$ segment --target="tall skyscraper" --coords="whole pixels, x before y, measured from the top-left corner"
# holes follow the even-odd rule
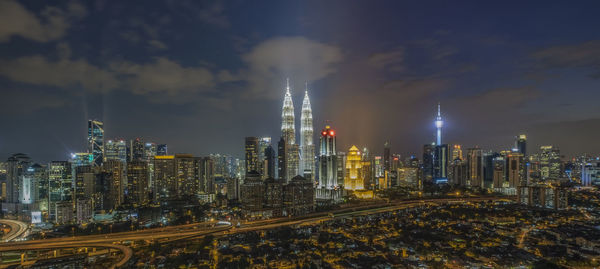
[[[73,201],[73,183],[72,170],[71,163],[66,161],[52,161],[48,166],[49,192],[49,200],[48,204],[50,215],[53,220],[57,209],[56,204],[65,201]]]
[[[209,194],[215,192],[215,164],[213,159],[209,157],[196,157],[196,170],[198,181],[198,185],[197,189],[199,193]],[[237,164],[230,164],[231,167],[239,167]],[[234,175],[236,172],[232,171],[230,175]],[[229,160],[235,161],[230,156]],[[233,168],[231,169],[237,169]]]
[[[435,124],[437,131],[436,141],[436,145],[442,145],[442,133],[443,121],[441,117],[441,107],[440,103],[438,103],[437,117],[436,116]]]
[[[294,176],[299,174],[300,149],[296,142],[294,108],[289,85],[289,78],[287,83],[282,112],[282,138],[284,139],[286,146],[286,156],[282,159],[285,159],[285,169],[286,173],[283,175],[279,174],[280,179],[281,177],[286,183],[294,177]]]
[[[167,155],[163,156],[155,156],[153,161],[154,165],[154,173],[153,177],[154,181],[154,188],[153,192],[156,200],[161,200],[171,198],[176,196],[176,185],[175,164],[174,155]]]
[[[282,133],[282,136],[287,144],[295,144],[295,119],[294,108],[292,99],[290,91],[289,80],[288,78],[287,82],[286,91],[284,98],[283,106],[282,111],[282,125],[281,129]]]
[[[436,183],[448,183],[448,168],[449,150],[447,144],[442,144],[442,131],[443,121],[441,115],[441,107],[438,102],[437,111],[437,115],[435,121],[435,126],[437,131],[436,136],[436,142],[429,145],[424,145],[423,164],[423,181],[432,181]]]
[[[88,191],[90,186],[94,186],[93,185],[95,179],[94,168],[90,165],[83,165],[74,167],[75,173],[75,198],[81,198],[90,197],[91,193]]]
[[[260,173],[259,150],[259,139],[256,137],[245,137],[245,167],[246,173],[253,171]]]
[[[386,141],[384,144],[384,154],[383,152],[384,169],[385,171],[390,172],[391,170],[391,147],[389,141]]]
[[[504,157],[502,156],[497,156],[493,158],[492,162],[493,184],[493,188],[502,188],[509,187],[506,178],[507,171],[506,170],[506,161]]]
[[[523,156],[527,156],[526,147],[526,143],[527,139],[525,134],[522,134],[515,137],[515,147],[516,151],[523,154]]]
[[[483,186],[481,187],[487,188],[491,188],[495,187],[494,183],[495,169],[495,165],[494,161],[495,161],[497,157],[500,157],[500,154],[496,152],[490,152],[485,152],[483,155]]]
[[[93,166],[100,166],[104,160],[104,135],[103,122],[95,120],[88,120],[88,153],[93,153]]]
[[[557,179],[561,177],[563,173],[562,172],[562,164],[560,152],[559,148],[555,146],[549,145],[551,146],[541,146],[540,149],[541,152],[539,157],[541,180],[552,179]]]
[[[274,175],[271,173],[269,173],[269,163],[270,157],[274,157],[274,151],[272,155],[266,156],[270,154],[269,147],[272,152],[273,148],[271,146],[271,137],[260,137],[258,143],[258,164],[257,169],[263,179],[266,179],[270,177],[274,178]]]
[[[435,145],[434,164],[434,178],[436,183],[447,183],[448,177],[447,170],[448,172],[448,166],[449,160],[448,162],[449,153],[447,144]]]
[[[269,178],[274,178],[276,177],[275,172],[276,163],[275,158],[276,160],[276,155],[272,145],[270,145],[264,149],[264,155],[263,168],[263,172],[266,174],[262,176],[264,177]]]
[[[108,160],[103,164],[104,172],[111,174],[110,192],[109,195],[112,201],[112,205],[115,207],[120,205],[124,202],[125,182],[125,162],[118,160]]]
[[[127,162],[127,186],[128,202],[133,204],[140,205],[145,204],[149,202],[148,175],[147,162],[143,161],[136,161]]]
[[[467,187],[482,187],[483,181],[483,159],[482,161],[483,153],[480,148],[469,148],[467,151],[468,176]]]
[[[30,158],[25,154],[21,153],[17,153],[8,158],[6,163],[7,169],[7,193],[6,202],[16,204],[20,202],[20,197],[22,186],[22,177],[26,172],[27,168],[30,166],[31,162]]]
[[[434,172],[434,163],[435,145],[431,144],[425,144],[423,147],[423,162],[422,160],[423,166],[422,165],[423,180],[425,182],[433,182]]]
[[[313,124],[312,111],[307,89],[306,89],[302,107],[301,116],[301,139],[300,143],[301,157],[301,163],[300,170],[303,174],[305,178],[311,179],[314,172],[315,153],[313,139]]]
[[[128,151],[129,150],[128,156],[128,160],[131,161],[140,161],[145,160],[144,150],[145,146],[142,139],[140,138],[136,138],[134,139],[129,141]]]
[[[198,194],[198,178],[199,174],[197,173],[196,164],[196,159],[190,154],[176,154],[175,157],[176,178],[176,182],[177,196],[180,197],[194,195]]]
[[[338,186],[337,171],[336,132],[328,125],[321,131],[320,142],[319,167],[318,188],[332,189]]]
[[[522,153],[509,153],[506,158],[506,170],[508,183],[509,187],[515,188],[522,185],[525,183],[523,175],[524,173],[524,166],[523,168],[524,163],[523,158],[524,158]]]
[[[349,150],[347,155],[346,162],[345,166],[346,170],[344,182],[344,188],[347,190],[365,190],[365,185],[362,166],[362,158],[361,153],[357,147],[353,145]]]

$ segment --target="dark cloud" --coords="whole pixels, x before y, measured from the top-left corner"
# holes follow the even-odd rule
[[[87,11],[85,7],[79,3],[73,1],[68,4],[65,10],[57,7],[46,7],[38,15],[30,11],[17,1],[9,0],[0,0],[0,42],[8,42],[12,36],[18,36],[40,42],[46,42],[56,40],[64,36],[66,32],[71,26],[73,19],[80,19],[87,15]]]
[[[0,75],[17,82],[42,86],[48,86],[65,88],[70,87],[81,87],[87,90],[97,92],[101,92],[116,88],[118,85],[118,81],[115,77],[114,73],[102,69],[89,63],[89,62],[83,59],[79,59],[73,60],[64,58],[54,61],[52,61],[40,55],[22,57],[12,60],[6,60],[0,61]]]
[[[152,62],[145,64],[139,64],[128,62],[116,62],[111,64],[110,69],[121,77],[124,83],[123,88],[132,90],[135,94],[148,95],[159,93],[175,96],[189,91],[198,92],[212,90],[214,85],[214,77],[211,71],[203,67],[185,67],[173,61],[166,58],[159,57]]]
[[[571,68],[588,67],[593,69],[597,72],[600,71],[600,40],[593,40],[577,44],[556,46],[549,47],[539,50],[531,54],[531,57],[535,60],[538,67],[550,69],[555,68]]]
[[[369,56],[368,61],[369,64],[377,68],[382,69],[398,72],[404,71],[405,69],[404,65],[405,49],[400,47],[388,52],[375,53]]]

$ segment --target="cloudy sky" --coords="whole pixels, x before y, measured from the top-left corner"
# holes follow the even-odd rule
[[[441,102],[446,124],[444,142],[501,150],[512,146],[514,134],[528,134],[530,152],[540,145],[557,144],[566,156],[584,153],[599,154],[600,110],[600,18],[598,1],[555,2],[549,1],[299,1],[168,1],[154,5],[147,1],[0,1],[0,157],[23,151],[39,161],[62,160],[71,152],[85,151],[87,118],[104,120],[107,139],[142,137],[146,140],[169,145],[170,151],[196,154],[223,153],[242,157],[244,136],[280,136],[280,121],[285,79],[289,76],[298,117],[305,83],[309,85],[316,131],[329,122],[337,130],[339,151],[353,145],[366,146],[379,155],[386,140],[391,142],[393,151],[404,155],[421,154],[422,145],[434,141],[433,119],[437,102]]]

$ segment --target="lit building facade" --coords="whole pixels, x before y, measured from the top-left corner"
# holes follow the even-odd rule
[[[302,172],[305,178],[311,179],[313,175],[314,171],[315,157],[315,147],[313,141],[313,122],[312,111],[310,101],[308,94],[308,90],[306,90],[305,95],[303,101],[301,115],[301,128],[300,135],[301,139],[300,142],[301,162],[300,171]]]
[[[338,186],[337,173],[336,138],[336,132],[328,125],[321,131],[320,140],[319,170],[318,184],[318,188],[332,189]]]
[[[105,160],[116,160],[120,161],[124,163],[127,161],[127,145],[126,141],[122,140],[107,140],[105,146]]]
[[[252,171],[259,172],[261,171],[260,166],[259,157],[260,159],[259,148],[259,139],[256,137],[245,137],[245,169],[247,174]]]
[[[540,167],[540,172],[541,180],[553,179],[557,179],[562,177],[562,163],[561,159],[560,150],[555,146],[541,146],[540,149],[539,161]]]
[[[93,166],[101,166],[104,159],[104,131],[103,122],[95,120],[88,120],[88,153],[93,154]]]
[[[103,165],[104,172],[111,175],[110,190],[109,196],[111,197],[112,203],[115,207],[119,206],[124,202],[125,182],[125,163],[120,160],[107,160]]]
[[[52,161],[48,166],[48,182],[49,200],[48,204],[50,211],[51,219],[55,219],[54,215],[56,211],[56,203],[64,201],[73,201],[73,180],[71,163],[66,161]]]
[[[150,193],[148,187],[148,173],[147,162],[143,161],[132,161],[127,163],[127,190],[128,202],[137,205],[143,205],[149,203],[149,195]]]
[[[582,164],[581,173],[581,182],[582,186],[587,186],[585,187],[594,186],[599,186],[600,184],[600,161],[596,160],[597,161],[585,162]]]
[[[300,147],[296,144],[295,123],[295,118],[293,102],[290,91],[289,80],[288,78],[282,111],[282,124],[281,129],[282,133],[282,137],[285,142],[285,156],[281,159],[285,160],[285,173],[280,173],[279,177],[287,182],[296,175],[299,175],[300,153]]]
[[[352,146],[349,150],[347,154],[345,167],[346,171],[344,182],[344,188],[347,190],[365,190],[365,185],[362,166],[362,158],[361,153],[356,146]]]
[[[468,176],[466,184],[467,187],[482,187],[483,181],[483,153],[482,149],[478,148],[469,148],[467,151]]]
[[[451,161],[453,161],[457,159],[461,160],[465,160],[463,158],[463,154],[462,147],[461,145],[455,144],[452,149],[452,154]]]

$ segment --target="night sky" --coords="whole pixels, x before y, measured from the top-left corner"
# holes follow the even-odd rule
[[[413,1],[238,1],[210,2],[177,0],[154,4],[149,1],[90,1],[72,2],[0,0],[0,160],[16,152],[28,153],[35,161],[65,160],[70,152],[85,152],[87,118],[93,118],[105,121],[106,138],[131,138],[139,136],[149,141],[168,144],[170,152],[192,153],[199,156],[215,153],[231,154],[242,158],[244,136],[269,136],[279,139],[285,80],[290,77],[298,128],[304,85],[308,82],[316,134],[329,121],[338,134],[338,150],[345,151],[353,144],[381,155],[386,139],[392,143],[392,152],[421,155],[422,145],[434,141],[434,118],[437,101],[441,102],[445,121],[444,142],[500,150],[512,147],[514,135],[528,134],[529,150],[547,144],[558,145],[566,157],[581,153],[599,154],[600,124],[600,1],[590,1]]]

